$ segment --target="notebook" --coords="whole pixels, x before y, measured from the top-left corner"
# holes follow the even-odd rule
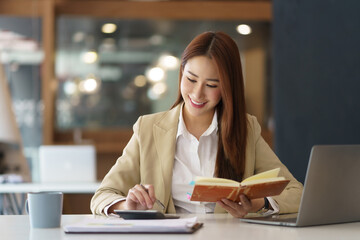
[[[65,233],[126,233],[150,234],[153,233],[174,233],[189,234],[193,233],[202,227],[203,224],[197,221],[197,217],[184,218],[174,219],[130,220],[125,220],[121,218],[114,217],[94,216],[88,216],[84,217],[81,221],[70,224],[63,227]],[[159,240],[159,237],[154,238]],[[164,237],[167,239],[168,237]]]
[[[95,147],[91,145],[45,145],[39,147],[39,165],[40,171],[39,175],[41,183],[69,183],[92,182],[96,182],[96,154]]]
[[[303,193],[298,214],[294,214],[276,215],[264,217],[246,218],[241,220],[245,222],[299,227],[306,226],[341,223],[360,221],[360,145],[319,145],[312,148],[306,175]]]

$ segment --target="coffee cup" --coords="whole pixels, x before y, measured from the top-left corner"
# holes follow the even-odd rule
[[[31,192],[27,194],[28,198],[27,199],[25,208],[29,215],[30,221],[30,226],[33,228],[56,228],[60,227],[62,211],[63,201],[63,192]]]

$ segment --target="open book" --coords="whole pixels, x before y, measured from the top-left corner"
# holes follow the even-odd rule
[[[275,169],[271,170],[257,174],[245,179],[240,183],[236,181],[222,178],[216,178],[196,177],[195,181],[195,185],[190,199],[192,201],[211,202],[215,202],[224,198],[237,202],[240,201],[239,195],[243,193],[250,199],[267,197],[279,195],[285,188],[290,181],[285,179],[284,177],[278,177],[279,172],[280,168]]]

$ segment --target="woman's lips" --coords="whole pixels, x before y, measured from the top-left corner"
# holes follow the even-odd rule
[[[201,107],[205,106],[206,102],[198,102],[194,100],[189,97],[190,101],[193,107],[194,106],[196,108],[203,108]]]

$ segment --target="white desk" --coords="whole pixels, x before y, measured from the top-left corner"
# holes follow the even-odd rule
[[[94,193],[98,187],[99,187],[100,183],[18,183],[14,184],[7,183],[3,184],[0,184],[0,193],[25,193],[29,192],[48,191],[60,191],[64,193]]]
[[[93,183],[18,183],[14,184],[6,183],[0,184],[0,214],[22,214],[24,211],[24,206],[26,195],[26,193],[30,192],[51,191],[59,191],[64,193],[77,194],[86,194],[88,193],[93,194],[101,183],[95,182]]]
[[[65,234],[62,228],[44,229],[31,229],[29,223],[29,217],[26,215],[8,215],[0,216],[1,239],[12,240],[12,239],[21,240],[46,240],[50,239],[52,240],[69,239],[73,240],[80,239],[86,240],[93,239],[143,239],[154,239],[159,240],[163,239],[194,240],[200,239],[209,240],[243,239],[248,240],[308,240],[359,240],[360,236],[360,222],[352,223],[300,228],[295,228],[275,226],[270,226],[246,223],[234,218],[227,214],[207,214],[205,215],[197,215],[199,220],[204,223],[203,227],[193,234],[133,234]],[[62,215],[62,226],[79,221],[84,215]],[[184,217],[189,217],[195,215],[184,215]]]

